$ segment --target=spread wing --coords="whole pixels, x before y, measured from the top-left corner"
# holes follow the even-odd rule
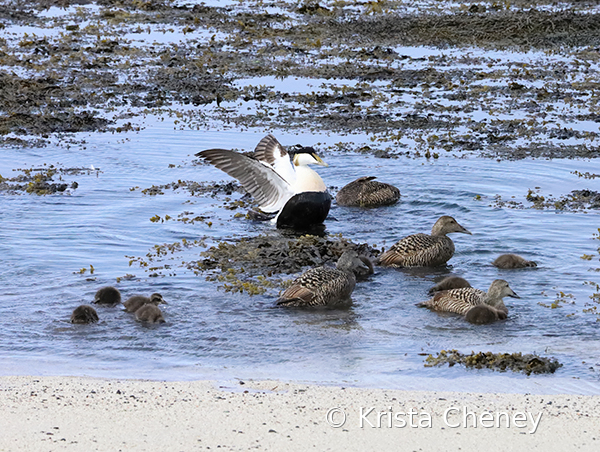
[[[285,180],[291,185],[294,183],[296,176],[294,168],[291,162],[289,154],[272,134],[269,134],[262,139],[255,148],[254,157],[258,160],[269,165]]]
[[[195,154],[204,159],[240,182],[245,189],[253,196],[260,206],[261,210],[271,213],[279,211],[294,194],[290,184],[284,179],[270,166],[255,159],[230,150],[216,149],[210,149]]]

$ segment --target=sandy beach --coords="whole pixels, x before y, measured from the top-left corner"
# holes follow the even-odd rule
[[[59,450],[294,450],[475,450],[598,450],[600,442],[600,396],[496,394],[429,392],[333,387],[271,381],[233,381],[225,383],[206,381],[180,382],[99,379],[74,377],[19,377],[0,377],[0,432],[0,450],[54,451]]]

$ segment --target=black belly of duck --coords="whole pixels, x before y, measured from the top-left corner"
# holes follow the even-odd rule
[[[277,227],[281,228],[306,229],[324,222],[329,212],[332,198],[328,192],[303,192],[293,196],[285,205],[281,211],[277,219]]]

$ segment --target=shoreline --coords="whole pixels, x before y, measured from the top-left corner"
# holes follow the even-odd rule
[[[507,450],[526,447],[535,450],[596,450],[599,444],[600,396],[508,394],[370,389],[256,380],[220,382],[207,380],[189,381],[158,381],[107,379],[79,377],[0,376],[0,403],[4,414],[0,419],[0,450],[204,450],[220,448],[224,450],[306,450],[310,447],[320,450],[371,450],[403,444],[402,450],[424,447],[437,450],[475,449],[485,444],[485,450]]]

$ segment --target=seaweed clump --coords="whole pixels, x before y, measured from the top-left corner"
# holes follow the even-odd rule
[[[164,190],[171,190],[175,191],[180,189],[188,191],[192,196],[209,196],[214,198],[220,195],[230,196],[235,193],[246,193],[243,189],[240,184],[235,181],[213,183],[179,180],[174,182],[162,185],[151,185],[153,186],[141,190],[142,193],[150,196],[164,194]],[[134,191],[140,187],[132,187],[129,191]]]
[[[540,210],[549,209],[553,209],[561,211],[582,211],[590,209],[596,210],[600,208],[600,193],[588,189],[574,190],[569,193],[558,198],[550,197],[546,197],[540,194],[540,190],[536,188],[536,190],[529,189],[524,198],[532,205],[526,206],[521,202],[514,200],[503,200],[499,194],[495,197],[493,207],[504,208],[522,209],[531,208]]]
[[[270,275],[278,273],[295,273],[301,271],[303,267],[324,265],[328,263],[335,263],[345,250],[354,249],[360,254],[372,257],[379,255],[379,250],[366,244],[356,244],[349,240],[342,237],[335,239],[306,234],[296,238],[281,236],[273,236],[261,235],[256,237],[243,238],[233,243],[223,241],[205,251],[200,254],[204,259],[189,263],[188,268],[198,271],[204,271],[218,268],[224,271],[237,268],[247,273]]]
[[[461,364],[465,366],[478,369],[487,368],[504,372],[508,370],[515,372],[523,372],[527,375],[533,374],[553,373],[563,365],[555,359],[543,357],[533,354],[510,353],[474,352],[468,355],[463,354],[455,350],[443,350],[436,356],[429,354],[425,361],[425,367],[440,366],[447,363],[451,367],[457,364]]]
[[[45,195],[65,192],[68,188],[75,189],[78,187],[78,183],[74,181],[70,183],[65,182],[61,176],[65,174],[70,175],[92,170],[77,168],[58,168],[53,165],[47,167],[41,168],[20,169],[15,171],[21,171],[21,174],[11,178],[5,178],[0,175],[0,192],[6,192],[10,194],[15,194],[22,192],[39,195]],[[58,181],[54,181],[55,175],[58,175]]]
[[[208,271],[207,280],[220,282],[226,291],[239,292],[246,292],[251,295],[264,293],[268,288],[286,284],[272,276],[283,273],[289,274],[299,272],[305,267],[312,267],[324,265],[333,265],[346,249],[355,249],[359,254],[372,258],[379,255],[381,251],[366,244],[357,244],[340,236],[336,238],[305,235],[298,237],[274,236],[261,235],[253,238],[243,238],[235,242],[222,241],[199,254],[202,259],[188,263],[186,267],[198,275]]]

